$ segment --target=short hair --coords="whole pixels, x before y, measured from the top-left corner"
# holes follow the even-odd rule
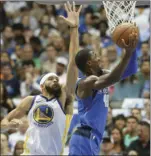
[[[75,58],[75,62],[79,70],[80,69],[84,74],[86,71],[86,65],[88,60],[90,60],[91,56],[90,51],[92,50],[88,49],[82,49],[84,50],[80,50],[77,54]]]
[[[22,62],[22,66],[27,65],[33,65],[31,66],[35,67],[35,64],[33,60],[26,60]]]
[[[128,119],[135,119],[138,124],[138,119],[134,116],[128,116],[127,119],[128,122]]]
[[[121,120],[126,121],[126,119],[124,115],[120,114],[116,116],[113,120],[114,124],[117,120]]]
[[[150,129],[150,124],[148,122],[144,121],[140,121],[139,124],[139,125],[144,126],[145,126]]]
[[[41,45],[41,42],[39,38],[34,36],[30,38],[30,43],[35,43],[33,44]]]
[[[12,27],[13,31],[17,30],[24,31],[24,27],[22,23],[15,23],[15,25],[14,23]]]
[[[23,46],[26,42],[25,37],[22,35],[18,36],[16,36],[15,39],[16,44],[19,45]]]

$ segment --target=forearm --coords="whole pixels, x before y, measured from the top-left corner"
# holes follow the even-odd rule
[[[71,28],[70,40],[69,55],[69,62],[67,71],[67,75],[66,88],[68,90],[66,90],[68,94],[74,94],[74,91],[76,82],[78,75],[78,70],[75,63],[75,57],[79,47],[78,32],[78,28]]]
[[[74,27],[76,28],[70,28],[70,39],[69,54],[69,62],[71,62],[71,61],[75,62],[74,59],[75,61],[75,57],[79,49],[79,41],[78,36],[79,38],[78,33],[78,27]]]
[[[126,77],[131,76],[131,75],[136,73],[138,68],[137,57],[136,49],[135,51],[132,55],[127,67],[123,74],[121,79],[125,79]]]

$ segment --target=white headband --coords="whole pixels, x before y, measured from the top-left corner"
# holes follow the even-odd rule
[[[53,76],[58,77],[55,73],[49,73],[44,76],[43,77],[40,81],[40,85],[44,84],[44,83],[49,77]]]

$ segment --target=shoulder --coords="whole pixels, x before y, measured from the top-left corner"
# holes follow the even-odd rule
[[[76,92],[78,96],[78,97],[83,98],[85,98],[92,95],[93,87],[94,83],[98,80],[98,77],[94,75],[90,75],[92,76],[89,76],[79,80],[78,84],[77,82]]]
[[[35,96],[28,96],[26,97],[22,100],[20,106],[19,104],[17,108],[20,109],[24,109],[24,111],[28,111],[29,110],[31,106]]]

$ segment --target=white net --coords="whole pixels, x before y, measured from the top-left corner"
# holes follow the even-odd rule
[[[103,1],[104,9],[105,7],[106,14],[109,24],[109,29],[110,33],[112,33],[117,25],[121,24],[122,23],[133,23],[134,19],[134,13],[135,9],[136,1]]]

